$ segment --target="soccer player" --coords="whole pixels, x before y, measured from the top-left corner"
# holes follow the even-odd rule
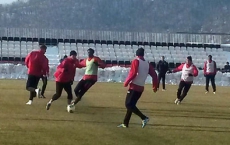
[[[60,63],[67,58],[67,55],[66,55],[61,59],[60,59],[59,63],[60,61]]]
[[[145,82],[147,78],[148,74],[152,77],[153,91],[156,92],[158,83],[157,75],[154,69],[144,58],[144,50],[143,48],[139,48],[136,52],[136,56],[138,56],[132,61],[131,66],[131,68],[129,74],[124,83],[124,87],[127,87],[129,84],[129,89],[126,96],[125,105],[127,109],[127,110],[123,123],[117,126],[117,127],[121,127],[126,128],[129,126],[129,122],[132,114],[133,113],[139,116],[142,120],[142,128],[144,128],[149,120],[149,118],[143,114],[142,113],[136,106],[137,101],[138,101],[141,96],[144,89]]]
[[[47,103],[46,108],[48,110],[50,109],[52,102],[53,102],[61,97],[61,96],[63,89],[65,90],[68,96],[67,97],[67,104],[70,105],[73,98],[72,91],[72,87],[71,87],[73,83],[75,75],[76,69],[77,67],[81,68],[80,67],[77,57],[76,59],[77,54],[76,51],[71,51],[70,54],[70,56],[65,59],[62,63],[58,65],[56,72],[54,73],[56,84],[56,92],[53,96],[51,100]]]
[[[43,73],[45,74],[41,76],[42,81],[43,85],[42,84],[42,89],[39,88],[35,90],[38,98],[46,98],[44,95],[46,89],[49,73],[49,68],[48,66],[47,72]],[[47,58],[48,57],[45,57],[47,62],[45,62],[49,64],[49,62]]]
[[[80,64],[82,67],[86,67],[85,74],[78,84],[77,85],[74,90],[75,94],[77,98],[72,102],[71,107],[73,107],[80,101],[83,96],[89,89],[90,88],[97,82],[98,74],[98,67],[105,68],[106,65],[105,64],[99,57],[95,56],[94,55],[94,50],[91,48],[90,48],[87,50],[88,54],[88,58],[84,59]]]
[[[37,86],[41,76],[43,75],[47,75],[44,73],[49,71],[48,70],[49,68],[47,59],[44,54],[45,54],[47,48],[45,45],[41,45],[40,48],[40,50],[36,51],[32,51],[32,52],[28,54],[25,60],[25,63],[28,69],[28,79],[26,84],[26,88],[30,93],[29,101],[25,104],[30,105],[31,105],[34,97],[36,97],[36,94],[35,89],[37,89]]]
[[[165,88],[165,77],[167,72],[169,68],[168,69],[168,64],[165,60],[165,58],[166,57],[162,56],[160,61],[159,61],[157,65],[158,77],[158,89],[159,89],[161,78],[162,80],[162,87],[163,87],[162,91],[163,91],[167,90]]]
[[[205,91],[206,95],[209,91],[209,83],[211,79],[211,82],[213,90],[214,95],[216,92],[215,77],[217,70],[216,62],[212,60],[212,56],[210,55],[209,54],[208,59],[209,60],[205,61],[204,66],[204,75],[206,78],[206,88],[205,86],[206,92]]]
[[[192,63],[192,57],[190,56],[188,56],[186,60],[186,63],[181,64],[181,65],[172,71],[173,72],[183,71],[182,72],[181,77],[181,81],[180,81],[177,93],[177,99],[175,100],[175,104],[179,105],[183,100],[186,96],[193,82],[194,77],[198,76],[198,70],[196,66]]]

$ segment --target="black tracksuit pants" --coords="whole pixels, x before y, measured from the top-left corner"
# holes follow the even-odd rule
[[[47,78],[47,77],[42,76],[41,78],[43,83],[41,91],[41,95],[44,96],[44,93],[46,89],[48,79]]]
[[[59,99],[61,96],[63,89],[65,90],[68,96],[67,97],[68,100],[72,100],[73,98],[72,91],[72,87],[70,82],[65,83],[57,82],[56,83],[56,92],[53,96],[52,99],[55,100]]]
[[[128,128],[129,123],[132,113],[133,113],[139,116],[142,120],[146,119],[146,116],[142,114],[140,110],[136,107],[137,102],[141,96],[142,94],[142,92],[135,91],[130,89],[131,90],[128,90],[125,102],[125,107],[126,105],[127,110],[124,120],[123,124],[124,123]]]
[[[158,76],[158,90],[159,88],[161,79],[162,81],[162,86],[164,90],[165,88],[165,78],[166,74],[164,73],[159,73]]]
[[[182,80],[179,84],[178,90],[177,93],[177,99],[179,99],[181,101],[185,98],[192,84],[191,83],[187,83],[183,81]]]
[[[216,92],[216,88],[215,79],[215,75],[206,75],[206,89],[205,87],[206,91],[209,91],[209,83],[211,79],[212,89],[213,87],[213,92]]]

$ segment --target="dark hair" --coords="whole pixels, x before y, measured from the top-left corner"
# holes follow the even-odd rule
[[[66,55],[62,58],[67,58],[67,55]]]
[[[47,49],[47,46],[46,45],[42,45],[41,44],[40,49]]]
[[[139,48],[136,52],[136,56],[144,56],[144,49],[143,48]]]
[[[208,55],[209,58],[212,58],[212,55]]]
[[[90,48],[86,51],[92,51],[94,54],[94,49]]]
[[[192,57],[190,56],[187,57],[188,60],[192,61]]]
[[[70,56],[75,55],[77,55],[77,52],[73,50],[70,52]]]

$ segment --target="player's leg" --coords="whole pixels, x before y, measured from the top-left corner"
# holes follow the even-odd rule
[[[73,98],[72,89],[72,88],[70,83],[66,83],[64,86],[64,90],[66,91],[67,95],[67,104],[70,105]]]
[[[185,82],[184,81],[180,81],[179,86],[177,92],[177,97],[175,101],[175,104],[179,104],[180,102],[181,93],[184,88]]]
[[[182,93],[182,94],[180,98],[180,102],[182,102],[185,97],[186,97],[189,90],[191,86],[191,84],[186,84],[186,82]]]
[[[164,91],[165,89],[165,74],[162,74],[162,85]]]
[[[142,113],[136,106],[136,105],[142,94],[142,92],[133,91],[133,94],[131,99],[131,103],[130,106],[131,104],[131,109],[133,113],[140,117],[142,120],[142,128],[144,128],[148,122],[149,120],[149,118]]]
[[[46,108],[48,111],[52,103],[53,102],[61,97],[62,91],[64,87],[63,83],[64,84],[65,83],[56,82],[56,92],[53,96],[51,100],[47,103]]]
[[[158,75],[158,90],[160,86],[160,80],[161,82],[162,76],[160,72]]]
[[[80,101],[83,96],[89,89],[90,88],[94,85],[96,81],[92,80],[83,80],[80,85],[79,87],[81,87],[81,89],[78,89],[78,85],[74,90],[75,94],[77,97],[73,103],[74,103],[75,106],[79,101]],[[78,90],[80,91],[77,91]]]
[[[35,89],[36,89],[40,78],[32,75],[28,75],[28,79],[26,84],[26,88],[30,93],[29,101],[25,104],[30,105],[31,105],[34,97],[36,97],[36,94]]]
[[[212,75],[210,78],[213,90],[214,95],[216,91],[215,77],[215,75]]]
[[[210,75],[206,75],[206,85],[205,90],[206,88],[206,93],[210,92],[209,91],[209,85],[210,79]]]
[[[123,124],[118,125],[117,127],[128,127],[129,126],[129,122],[132,114],[132,110],[128,107],[127,108],[127,103],[128,105],[130,101],[131,103],[132,94],[133,96],[133,91],[132,90],[128,90],[127,93],[125,103],[125,105],[127,109],[125,117],[123,121]]]
[[[80,80],[74,89],[74,94],[75,92],[76,97],[78,97],[78,95],[81,90],[84,86],[85,84],[85,80],[81,79],[83,80]]]
[[[129,122],[132,114],[132,110],[128,107],[127,108],[127,103],[128,105],[130,101],[131,103],[131,99],[133,91],[132,90],[128,90],[126,97],[125,104],[125,105],[127,109],[126,114],[124,119],[123,124],[122,124],[117,127],[128,127],[129,126]]]
[[[36,95],[39,99],[41,96],[41,91],[39,87],[38,86],[36,90],[35,88]],[[40,80],[40,79],[39,78],[39,80]]]
[[[74,90],[75,95],[77,98],[73,101],[73,105],[74,105],[78,102],[80,101],[81,97],[80,98],[80,93],[82,90],[83,88],[84,90],[85,80],[81,79],[83,80],[80,80]]]
[[[133,90],[129,90],[129,92],[127,94],[126,100],[125,104],[128,111],[127,112],[126,116],[124,120],[124,124],[128,126],[131,116],[130,112],[134,113],[135,114],[140,117],[143,121],[146,120],[146,122],[144,126],[143,127],[145,126],[148,121],[148,117],[145,116],[136,106],[137,101],[138,101],[141,96],[142,92],[138,92]]]
[[[47,85],[47,81],[48,81],[47,77],[44,77],[43,75],[42,79],[43,85],[42,84],[41,96],[42,98],[46,98],[44,95]]]

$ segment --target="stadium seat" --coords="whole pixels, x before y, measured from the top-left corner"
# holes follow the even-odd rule
[[[175,66],[174,62],[169,62],[169,67],[170,69],[175,68]]]

